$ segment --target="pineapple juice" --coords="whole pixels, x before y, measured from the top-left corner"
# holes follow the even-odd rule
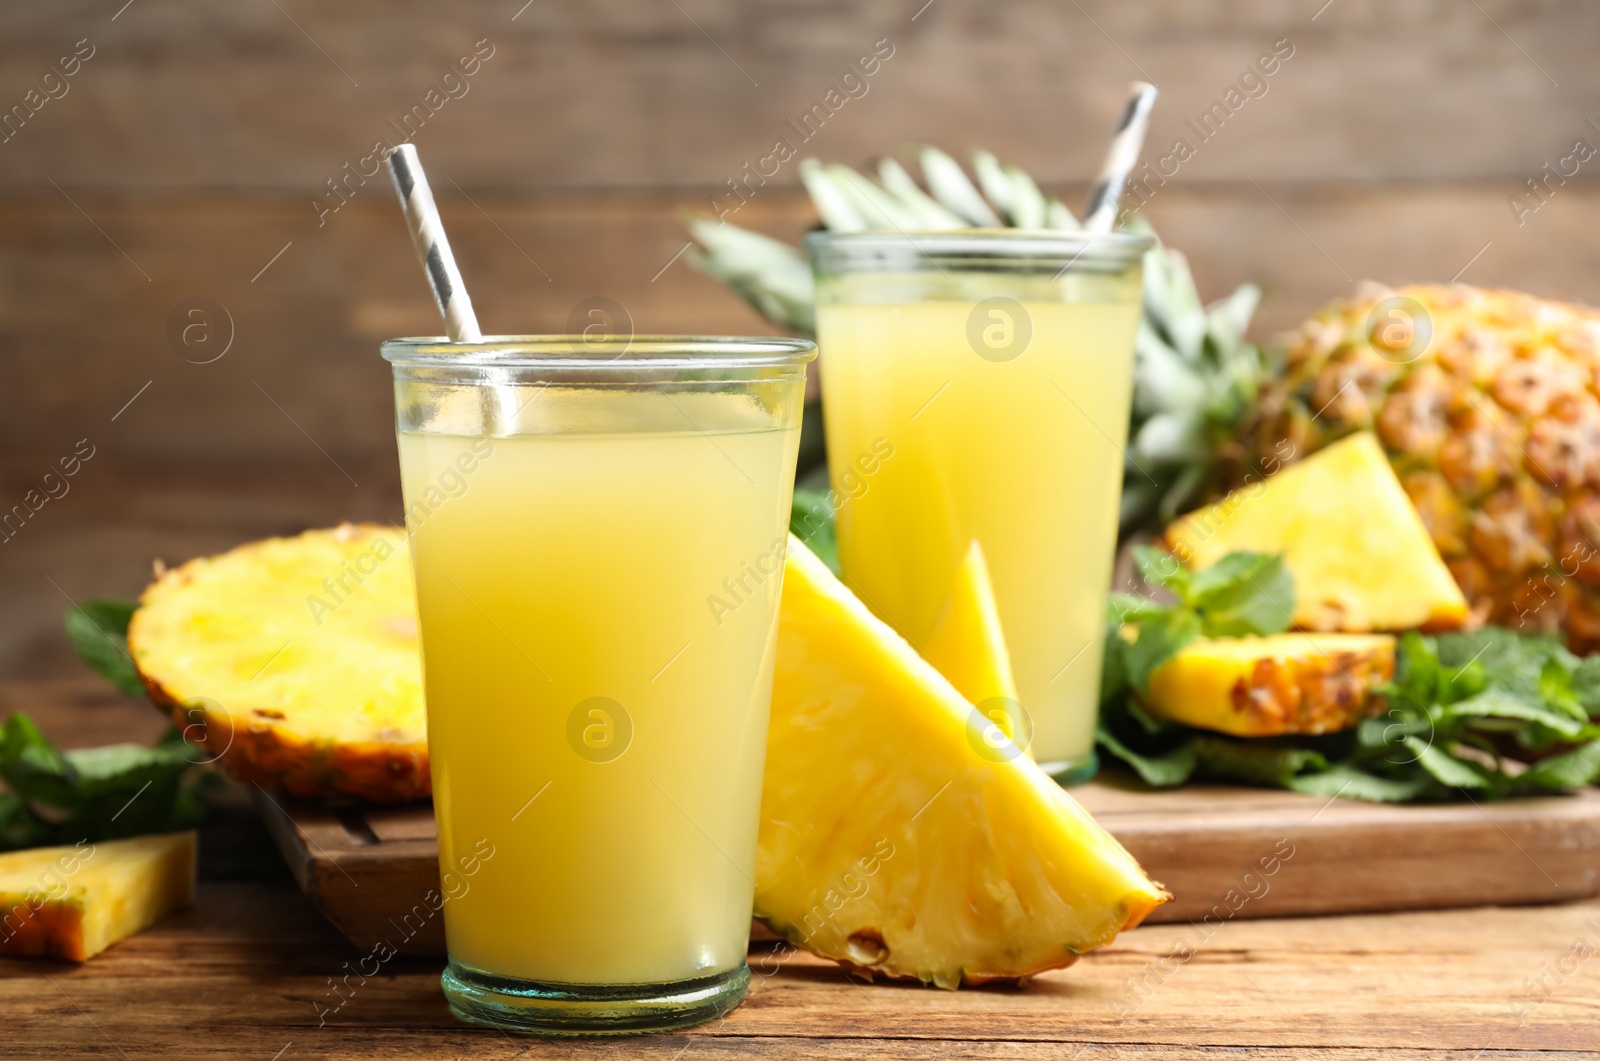
[[[841,504],[836,518],[843,577],[868,605],[917,647],[931,631],[971,540],[979,540],[987,558],[1021,703],[1033,720],[1032,754],[1041,764],[1092,761],[1107,586],[1113,561],[1130,399],[1133,342],[1140,312],[1135,285],[1133,298],[1083,302],[949,299],[887,304],[819,304],[817,319],[828,452]],[[872,452],[874,439],[887,439],[894,452],[868,479],[851,474],[851,456]]]
[[[415,567],[447,938],[452,962],[496,976],[557,985],[664,984],[742,968],[746,952],[778,602],[798,429],[701,431],[734,396],[679,397],[682,429],[593,435],[567,425],[558,433],[488,437],[400,432],[399,449]]]

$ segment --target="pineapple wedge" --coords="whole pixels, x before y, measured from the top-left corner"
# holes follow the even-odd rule
[[[1171,896],[1067,794],[1018,749],[997,756],[981,738],[975,709],[895,632],[875,616],[799,541],[791,537],[784,581],[757,859],[756,911],[774,931],[798,946],[870,973],[948,987],[1023,977],[1066,965],[1136,924]]]
[[[54,958],[82,962],[173,912],[193,904],[195,895],[196,833],[191,832],[16,851],[0,855],[0,956]]]
[[[1362,632],[1412,629],[1438,630],[1458,628],[1468,619],[1468,605],[1373,434],[1361,431],[1174,523],[1165,533],[1166,544],[1186,565],[1205,568],[1233,550],[1282,552],[1297,585],[1293,625],[1304,630]]]
[[[977,705],[997,696],[1016,702],[1017,691],[984,553],[978,541],[973,540],[957,571],[953,587],[939,615],[933,631],[922,646],[921,655],[944,675],[969,702]]]
[[[1192,726],[1243,737],[1328,733],[1343,729],[1380,710],[1383,702],[1373,691],[1394,675],[1395,639],[1386,635],[1317,633],[1253,638],[1200,639],[1151,672],[1143,705],[1152,713]]]
[[[411,566],[405,533],[384,525],[350,525],[246,544],[219,556],[197,559],[164,573],[145,592],[128,630],[129,651],[154,701],[169,711],[176,726],[239,779],[267,789],[311,797],[351,796],[383,803],[427,798],[431,790]]]

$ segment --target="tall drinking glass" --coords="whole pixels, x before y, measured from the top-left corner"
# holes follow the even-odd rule
[[[1080,780],[1095,773],[1094,741],[1106,598],[1113,560],[1131,390],[1133,345],[1141,311],[1141,258],[1151,241],[1134,235],[1069,232],[978,231],[954,233],[814,233],[807,241],[815,260],[823,406],[830,469],[836,494],[839,555],[844,578],[873,609],[918,648],[931,633],[970,542],[978,540],[986,557],[1034,757],[1061,782]]]
[[[451,1007],[462,1019],[542,1034],[602,1034],[682,1027],[727,1012],[743,997],[750,976],[745,962],[780,587],[809,342],[778,339],[490,337],[481,345],[408,338],[382,344],[394,373],[400,464],[415,574],[449,962],[442,981]]]

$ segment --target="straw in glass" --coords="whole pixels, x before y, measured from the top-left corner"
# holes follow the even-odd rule
[[[1091,232],[1109,232],[1115,223],[1124,186],[1142,150],[1157,89],[1154,85],[1143,82],[1133,82],[1127,106],[1115,132],[1099,177],[1091,191],[1086,205],[1083,227]]]
[[[402,144],[387,155],[389,171],[402,206],[419,260],[423,266],[451,342],[481,343],[482,337],[472,305],[451,250],[429,185],[413,144]]]

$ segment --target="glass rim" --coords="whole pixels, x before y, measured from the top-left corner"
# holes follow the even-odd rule
[[[806,234],[804,245],[814,256],[831,251],[877,257],[912,252],[930,257],[952,257],[970,259],[1036,259],[1136,263],[1157,241],[1151,236],[1127,232],[993,228],[934,230],[869,230],[846,233],[818,230]]]
[[[455,342],[444,336],[401,337],[380,343],[382,357],[396,367],[524,368],[555,371],[628,373],[643,370],[731,370],[799,366],[816,359],[816,343],[803,338],[678,335],[640,335],[593,338],[582,335],[488,335],[476,343]]]

